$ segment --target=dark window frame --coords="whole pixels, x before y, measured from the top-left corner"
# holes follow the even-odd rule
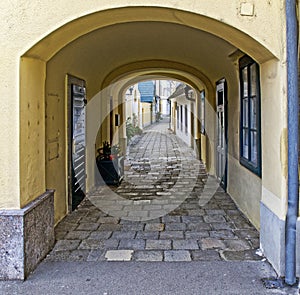
[[[179,106],[176,106],[176,110],[177,120],[177,129],[179,129],[180,123],[180,113]]]
[[[184,118],[185,116],[184,121],[185,132],[187,135],[188,131],[188,107],[189,106],[185,105],[184,110]]]
[[[183,107],[184,106],[180,105],[180,130],[183,131]]]
[[[205,90],[202,90],[200,93],[200,100],[198,106],[199,107],[198,114],[200,114],[200,130],[201,134],[205,135]]]
[[[248,56],[244,56],[239,61],[240,89],[240,163],[245,167],[260,177],[261,177],[261,100],[259,66],[253,59]],[[255,72],[255,77],[256,79],[254,85],[252,80],[251,71]]]

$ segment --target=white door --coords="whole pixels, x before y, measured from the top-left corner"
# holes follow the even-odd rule
[[[216,100],[217,122],[217,130],[216,153],[216,174],[218,179],[220,183],[220,186],[226,189],[227,181],[227,113],[226,82],[225,78],[217,82],[216,87]]]

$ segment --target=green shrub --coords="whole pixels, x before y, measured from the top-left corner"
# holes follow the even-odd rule
[[[137,126],[134,126],[131,121],[131,117],[127,118],[126,123],[126,134],[128,142],[130,141],[130,140],[133,136],[142,134],[142,130]],[[135,113],[134,115],[136,116]]]

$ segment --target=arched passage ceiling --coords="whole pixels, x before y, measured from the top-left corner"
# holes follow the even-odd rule
[[[209,33],[182,25],[158,22],[134,22],[114,25],[96,30],[81,37],[70,43],[58,52],[48,63],[49,68],[53,67],[61,69],[65,72],[74,74],[85,78],[90,86],[89,91],[90,95],[94,95],[101,87],[105,81],[110,82],[108,77],[116,78],[117,75],[123,74],[122,69],[128,72],[134,70],[150,68],[149,62],[152,68],[169,68],[170,70],[180,70],[188,72],[194,71],[199,73],[208,80],[213,81],[217,80],[234,65],[228,56],[234,52],[237,48],[220,38]]]
[[[199,29],[210,33],[227,41],[261,62],[273,58],[276,53],[270,51],[249,35],[226,23],[221,20],[214,19],[206,15],[197,14],[187,11],[170,8],[138,6],[136,7],[126,7],[101,11],[84,16],[67,23],[45,37],[26,52],[25,55],[47,61],[60,50],[69,43],[86,34],[98,29],[116,24],[147,21],[180,24],[193,28]]]
[[[206,79],[202,79],[197,76],[193,75],[190,73],[176,70],[160,68],[160,69],[147,68],[146,70],[136,71],[131,73],[127,73],[125,76],[119,77],[116,81],[115,85],[123,96],[127,90],[130,86],[142,81],[153,80],[175,80],[179,82],[184,82],[189,85],[196,90],[200,90],[204,89],[213,90],[211,83]]]

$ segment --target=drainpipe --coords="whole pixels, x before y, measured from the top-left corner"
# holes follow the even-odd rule
[[[296,228],[299,206],[299,191],[298,168],[298,117],[299,113],[298,90],[298,33],[297,26],[296,5],[295,0],[286,0],[286,17],[287,51],[287,85],[288,107],[288,206],[286,218],[286,227],[285,231],[286,236],[285,245],[285,283],[289,285],[294,285],[296,282]]]

